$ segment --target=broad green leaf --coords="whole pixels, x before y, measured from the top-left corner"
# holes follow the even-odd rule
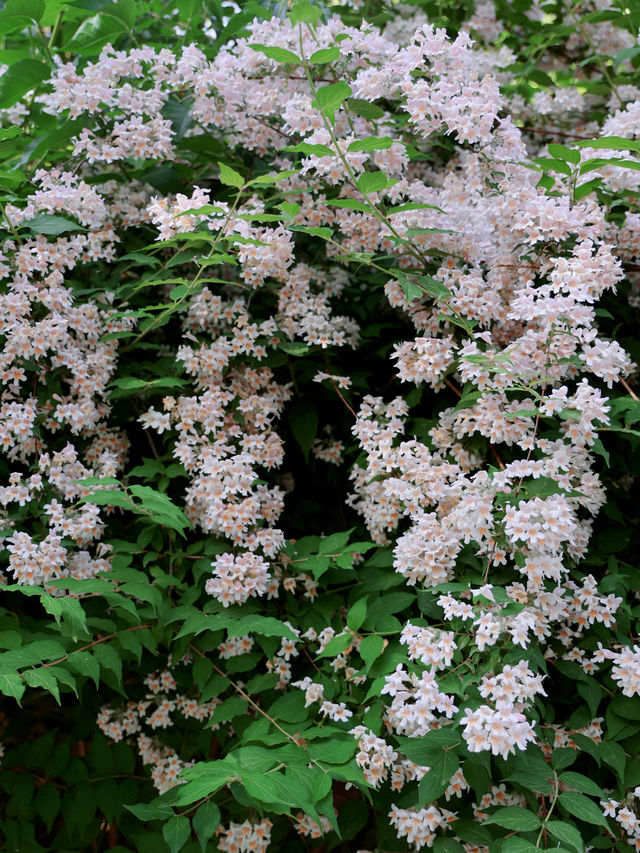
[[[147,804],[139,804],[125,805],[124,807],[142,821],[161,820],[169,818],[173,815],[173,810],[170,804],[159,799],[159,798]]]
[[[575,143],[575,147],[582,148],[607,149],[614,150],[640,151],[640,141],[614,136],[610,137],[603,137],[592,140],[585,140]]]
[[[502,853],[539,853],[539,850],[534,843],[516,835],[505,837],[502,844]]]
[[[341,107],[344,102],[351,94],[351,88],[344,80],[334,83],[322,86],[316,90],[316,96],[312,105],[319,110],[333,122],[335,111]]]
[[[268,58],[280,63],[296,64],[296,65],[300,64],[301,60],[296,54],[289,50],[284,48],[259,44],[249,44],[248,47],[257,52],[261,52]]]
[[[376,661],[383,651],[384,645],[384,640],[382,636],[378,635],[369,635],[361,641],[359,649],[359,655],[365,663],[368,669]]]
[[[329,47],[331,48],[320,49],[311,54],[308,60],[309,64],[324,64],[334,62],[340,58],[340,51],[338,47]]]
[[[314,24],[320,18],[322,14],[320,9],[306,0],[302,2],[296,3],[288,13],[289,18],[293,24],[306,23]]]
[[[60,626],[62,617],[69,626],[71,636],[74,641],[77,640],[79,635],[88,634],[86,616],[83,608],[80,602],[76,599],[68,597],[54,597],[45,593],[41,598],[41,602],[46,611],[51,614]]]
[[[318,414],[315,405],[307,401],[299,400],[295,400],[288,406],[288,423],[295,439],[303,453],[306,460],[317,434],[318,426]]]
[[[388,149],[393,145],[394,141],[391,137],[370,137],[368,138],[354,141],[348,146],[347,150],[351,152],[361,151],[366,152],[377,150],[383,150]]]
[[[318,653],[318,658],[325,657],[334,657],[342,653],[353,641],[352,635],[348,633],[343,633],[331,639],[322,651]]]
[[[361,202],[354,199],[332,199],[324,202],[327,206],[333,206],[357,211],[370,214],[371,212],[371,207]]]
[[[240,174],[224,163],[220,162],[219,164],[220,174],[220,182],[228,186],[239,188],[244,185],[244,179]]]
[[[579,773],[571,771],[568,771],[561,774],[559,778],[561,783],[583,793],[588,794],[605,799],[606,796],[604,790],[590,778]]]
[[[346,549],[348,550],[348,540],[352,530],[334,533],[327,537],[321,539],[318,549],[320,554],[328,554],[330,555],[342,552]]]
[[[195,813],[192,819],[193,828],[198,838],[202,853],[205,853],[208,840],[212,837],[220,822],[221,816],[219,807],[212,801],[207,801],[200,806]]]
[[[540,824],[539,817],[526,809],[527,808],[515,806],[516,807],[502,807],[488,817],[485,822],[487,824],[494,823],[509,830],[526,832],[534,830],[538,828]]]
[[[562,792],[558,798],[559,802],[571,817],[609,829],[608,824],[600,806],[590,799],[582,794],[573,792]]]
[[[178,853],[191,835],[189,818],[182,816],[174,816],[167,821],[162,829],[163,837],[168,846],[171,853]]]
[[[93,653],[98,660],[101,667],[112,672],[119,683],[122,681],[122,660],[112,646],[104,643],[94,645],[93,649]]]
[[[317,157],[332,156],[336,156],[336,152],[334,151],[326,145],[302,142],[291,146],[286,146],[283,150],[293,153],[301,153]]]
[[[20,700],[26,689],[25,682],[17,672],[5,672],[0,674],[0,692],[6,695],[15,698],[20,704]]]
[[[86,231],[85,227],[65,217],[53,214],[39,214],[29,220],[25,220],[20,227],[26,228],[33,233],[57,236],[63,233],[78,231]]]
[[[59,705],[60,703],[60,695],[58,683],[55,672],[55,667],[51,667],[46,669],[40,668],[25,670],[23,674],[24,681],[31,687],[44,689],[55,697]]]
[[[626,757],[624,749],[617,743],[605,741],[597,745],[598,751],[601,758],[607,765],[616,771],[618,781],[621,783],[624,777],[625,771]]]
[[[546,821],[545,827],[548,832],[555,838],[567,845],[573,848],[580,853],[584,850],[584,843],[581,835],[578,829],[571,824],[563,821],[555,820]]]
[[[353,631],[357,631],[361,626],[365,619],[367,611],[367,597],[358,600],[350,609],[347,616],[347,626]]]
[[[389,184],[389,180],[386,174],[381,171],[376,171],[372,172],[365,172],[358,178],[357,183],[358,189],[365,195],[378,192],[386,188]]]
[[[39,21],[45,13],[45,4],[44,0],[8,0],[0,13],[0,36],[19,30],[23,30],[32,25],[34,21]]]
[[[440,779],[437,773],[429,771],[424,775],[419,784],[419,805],[431,804],[444,794],[449,785],[449,781]]]
[[[110,43],[114,44],[120,36],[128,31],[128,26],[122,18],[105,11],[101,11],[81,23],[80,27],[76,30],[72,38],[64,46],[65,51],[86,56],[91,56],[99,54],[103,47]]]
[[[80,674],[91,678],[94,682],[96,687],[98,687],[100,676],[100,666],[97,659],[88,651],[79,651],[70,654],[67,663]]]
[[[19,60],[9,67],[0,77],[0,108],[4,109],[13,105],[25,94],[35,88],[50,76],[51,70],[45,63],[29,58]]]
[[[580,164],[580,153],[566,146],[558,144],[551,143],[546,146],[552,157],[558,160],[563,160],[574,165]]]

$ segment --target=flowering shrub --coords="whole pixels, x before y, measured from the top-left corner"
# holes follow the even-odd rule
[[[0,623],[2,850],[393,851],[433,848],[438,853],[583,853],[584,849],[640,850],[640,655],[635,484],[640,413],[635,384],[640,257],[640,14],[615,0],[481,0],[475,4],[259,3],[8,0],[0,12],[1,294],[2,577]]]

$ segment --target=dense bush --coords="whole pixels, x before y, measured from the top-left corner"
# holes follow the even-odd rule
[[[0,12],[1,295],[2,580],[0,634],[2,850],[11,851],[395,851],[433,847],[437,853],[640,851],[640,664],[636,472],[640,413],[634,382],[640,253],[640,9],[609,0],[386,3],[225,3],[220,0],[8,0]]]

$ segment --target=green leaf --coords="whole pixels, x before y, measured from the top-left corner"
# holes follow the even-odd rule
[[[382,652],[384,647],[384,640],[382,636],[378,635],[369,635],[361,641],[359,649],[359,655],[365,663],[368,669],[378,659]]]
[[[35,88],[50,76],[51,70],[45,63],[29,58],[25,58],[13,63],[0,77],[0,108],[4,109],[13,105],[25,94]]]
[[[313,107],[319,110],[333,122],[335,111],[341,107],[343,103],[351,94],[351,88],[345,81],[340,81],[336,83],[325,85],[316,90],[316,96],[312,104]]]
[[[248,633],[254,633],[263,636],[285,637],[292,640],[296,641],[296,636],[286,624],[274,617],[257,614],[251,614],[240,618],[239,620],[230,621],[228,627],[228,632],[230,636],[242,636]]]
[[[573,825],[563,821],[556,820],[552,820],[545,823],[545,828],[553,837],[566,844],[574,848],[578,853],[582,853],[584,847],[584,843],[581,835],[578,829]]]
[[[278,348],[290,355],[298,357],[305,355],[309,352],[309,346],[301,342],[296,342],[284,341],[279,344]]]
[[[0,691],[5,695],[13,697],[19,703],[26,689],[24,681],[17,672],[6,672],[4,673],[0,673]]]
[[[248,47],[257,52],[261,52],[268,58],[280,63],[296,64],[297,65],[301,63],[300,58],[293,52],[283,48],[272,46],[268,46],[260,44],[249,44]]]
[[[12,32],[25,29],[33,24],[33,21],[39,21],[42,17],[45,11],[45,4],[44,0],[8,0],[0,13],[0,37]]]
[[[294,153],[302,153],[311,156],[321,157],[328,156],[336,156],[336,152],[327,146],[322,144],[313,144],[302,142],[295,145],[285,147],[282,150]]]
[[[295,4],[288,14],[289,18],[294,25],[300,23],[308,23],[313,24],[320,18],[322,14],[320,9],[305,0],[304,2],[300,2]]]
[[[365,195],[378,192],[389,185],[389,180],[386,174],[381,171],[375,171],[373,172],[365,172],[358,178],[357,183],[358,189]]]
[[[610,829],[600,807],[587,797],[582,794],[573,792],[564,792],[559,795],[558,801],[568,813],[571,816],[589,823],[602,826],[607,829]]]
[[[371,212],[371,207],[361,202],[354,199],[332,199],[324,202],[327,206],[333,206],[357,211],[370,214]]]
[[[247,701],[239,696],[231,696],[216,707],[214,713],[210,719],[212,723],[227,722],[242,714],[244,714],[248,706]]]
[[[342,653],[352,642],[352,635],[348,633],[343,633],[331,639],[322,651],[318,654],[318,658],[325,657],[334,657]]]
[[[360,628],[366,617],[367,609],[367,597],[358,600],[350,609],[347,616],[347,625],[351,631],[356,631]]]
[[[188,818],[183,816],[174,816],[163,826],[162,833],[163,837],[169,848],[171,853],[178,853],[182,848],[190,836],[190,823]]]
[[[575,143],[575,147],[582,148],[607,149],[614,150],[640,151],[640,141],[633,140],[615,136],[603,137],[592,140],[585,140]]]
[[[496,824],[509,830],[526,832],[534,830],[538,828],[540,824],[539,817],[526,809],[527,808],[515,806],[516,807],[504,807],[500,808],[486,819],[485,824]]]
[[[62,617],[69,626],[71,638],[75,641],[80,634],[89,635],[87,627],[86,616],[81,604],[77,599],[66,597],[54,597],[44,593],[41,597],[41,602],[45,610],[54,617],[58,625],[60,625]]]
[[[139,804],[125,805],[124,807],[142,821],[163,820],[172,816],[173,812],[171,805],[158,798],[147,804]]]
[[[388,149],[393,145],[394,141],[391,137],[370,137],[368,138],[354,141],[348,146],[347,151],[351,152],[354,151],[360,151],[367,152],[377,150],[383,150]]]
[[[515,835],[504,838],[502,845],[502,853],[539,853],[539,849],[532,842]]]
[[[288,409],[288,420],[291,431],[306,460],[317,434],[318,426],[318,416],[316,408],[313,404],[308,401],[297,399],[292,402]]]
[[[599,797],[604,799],[606,795],[603,789],[591,779],[579,773],[571,771],[568,771],[561,774],[559,778],[562,783],[583,793]]]
[[[207,801],[200,806],[194,815],[192,819],[193,828],[198,838],[202,853],[205,853],[208,840],[212,837],[220,822],[221,816],[219,807],[212,801]]]
[[[335,729],[328,729],[331,736],[321,740],[315,740],[309,743],[308,752],[311,758],[318,761],[339,765],[344,764],[350,760],[356,751],[357,743],[353,736],[349,736],[345,737],[343,732]]]
[[[79,651],[70,654],[67,663],[80,674],[91,678],[94,682],[96,687],[98,687],[100,675],[100,666],[96,658],[89,651]]]
[[[47,669],[39,668],[24,671],[23,676],[25,682],[30,686],[36,688],[42,688],[52,694],[60,705],[60,696],[58,684],[54,670],[54,666]]]
[[[449,783],[450,779],[455,774],[458,769],[459,763],[459,756],[452,750],[440,750],[436,755],[435,759],[431,763],[431,773],[435,774],[440,781]]]
[[[580,153],[566,146],[558,144],[550,143],[547,148],[552,157],[556,159],[563,160],[574,165],[580,164]]]
[[[114,44],[120,36],[128,31],[128,26],[120,17],[106,12],[99,12],[81,23],[80,27],[76,30],[72,38],[64,46],[64,51],[88,56],[96,55],[109,43]]]
[[[625,771],[626,757],[624,749],[619,744],[608,741],[597,744],[598,751],[601,758],[607,765],[616,771],[618,781],[621,783],[624,777]]]
[[[348,540],[352,530],[334,533],[322,539],[321,540],[318,547],[320,554],[334,554],[339,553],[348,548]]]
[[[308,62],[311,64],[324,64],[333,62],[340,58],[340,51],[338,47],[329,47],[331,48],[320,49],[316,51],[309,57]]]
[[[122,660],[112,646],[105,643],[97,644],[93,647],[93,652],[101,667],[111,671],[114,675],[120,684],[122,680]]]
[[[419,784],[419,798],[418,803],[421,805],[430,804],[442,796],[449,786],[449,780],[444,781],[440,779],[436,773],[428,772],[423,777]]]
[[[220,171],[220,182],[225,185],[240,188],[244,185],[244,178],[230,167],[222,162],[218,163]]]
[[[20,226],[29,229],[32,233],[56,236],[63,233],[77,231],[86,231],[86,228],[72,220],[55,214],[39,214],[29,220],[25,220]]]

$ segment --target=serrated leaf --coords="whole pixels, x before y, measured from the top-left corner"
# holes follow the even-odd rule
[[[46,669],[42,668],[33,669],[24,671],[23,676],[24,680],[29,687],[41,688],[52,694],[60,705],[60,695],[58,683],[54,670],[54,666]]]
[[[244,184],[244,178],[238,173],[226,164],[220,162],[218,164],[220,171],[220,175],[219,179],[222,184],[240,189]]]
[[[19,703],[26,689],[25,682],[17,672],[5,672],[0,674],[0,692],[5,695],[13,697]]]

